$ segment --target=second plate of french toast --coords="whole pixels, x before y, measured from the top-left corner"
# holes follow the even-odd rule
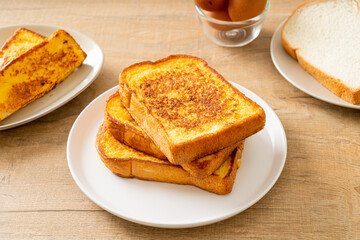
[[[9,129],[27,123],[40,117],[60,107],[78,95],[92,83],[100,72],[103,62],[103,54],[101,49],[93,40],[79,32],[73,30],[51,25],[33,24],[20,24],[0,27],[0,41],[2,45],[0,52],[0,69],[1,73],[0,94],[0,130]]]
[[[101,207],[116,215],[134,222],[152,226],[172,228],[193,227],[212,223],[232,216],[246,209],[255,203],[270,190],[282,171],[286,157],[286,137],[281,123],[272,109],[258,96],[237,84],[228,82],[220,74],[201,59],[186,55],[173,55],[155,62],[147,61],[134,64],[124,69],[119,76],[119,85],[105,92],[85,108],[74,124],[69,136],[67,150],[69,168],[76,182],[84,193]]]

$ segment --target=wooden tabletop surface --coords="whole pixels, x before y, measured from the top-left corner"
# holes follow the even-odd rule
[[[260,36],[253,43],[241,48],[225,48],[217,46],[208,40],[203,33],[196,15],[192,1],[176,0],[106,0],[102,1],[88,0],[47,1],[43,0],[2,0],[0,4],[0,25],[36,23],[57,25],[79,31],[93,39],[99,44],[105,55],[104,65],[97,79],[83,92],[67,104],[43,117],[22,126],[0,132],[0,239],[296,239],[360,239],[360,111],[333,105],[316,99],[297,89],[283,78],[273,65],[269,51],[272,35],[278,26],[302,0],[271,0],[271,9],[266,19]],[[144,226],[121,219],[100,208],[85,196],[73,180],[67,164],[66,147],[69,131],[80,112],[97,96],[117,84],[117,77],[124,67],[143,60],[156,60],[175,53],[185,53],[203,58],[226,78],[247,88],[263,98],[279,116],[287,135],[288,149],[286,164],[280,178],[267,195],[249,209],[231,218],[211,225],[187,229],[163,229]]]

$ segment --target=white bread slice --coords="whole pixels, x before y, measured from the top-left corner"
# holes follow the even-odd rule
[[[359,0],[309,0],[297,7],[282,28],[282,42],[285,49],[291,56],[297,60],[302,67],[316,78],[326,87],[341,98],[353,104],[360,104],[360,5]]]

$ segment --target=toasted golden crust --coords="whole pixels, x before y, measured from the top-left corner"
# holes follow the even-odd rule
[[[106,127],[117,140],[133,148],[151,155],[161,159],[167,160],[166,156],[159,150],[153,142],[141,128],[136,123],[131,116],[123,106],[121,100],[120,100],[118,91],[116,91],[107,101],[104,113],[104,118]]]
[[[265,124],[265,114],[262,108],[242,94],[204,61],[195,57],[184,55],[173,55],[152,63],[148,61],[135,64],[123,70],[119,79],[119,90],[120,96],[125,106],[132,116],[151,138],[172,164],[184,164],[218,151],[247,137],[262,129]]]
[[[35,32],[25,28],[20,28],[15,31],[15,33],[5,42],[0,51],[0,69],[7,65],[10,62],[14,59],[18,57],[34,46],[38,44],[43,41],[45,37]]]
[[[202,179],[196,178],[192,176],[179,166],[171,164],[170,162],[152,157],[129,147],[117,141],[106,128],[103,124],[99,130],[96,137],[96,148],[101,159],[107,168],[117,175],[123,177],[172,183],[189,185],[193,185],[213,193],[224,194],[231,192],[236,175],[237,169],[237,161],[241,158],[242,147],[237,148],[220,167],[216,170],[214,174]]]
[[[244,140],[239,143],[233,144],[217,152],[192,161],[188,163],[185,163],[181,164],[181,167],[193,176],[197,178],[205,178],[210,175],[214,173],[214,171],[220,167],[227,158],[238,146],[242,144]]]
[[[69,34],[63,30],[58,30],[40,43],[35,45],[24,53],[14,59],[0,70],[0,120],[5,118],[20,108],[42,96],[51,90],[64,80],[74,69],[80,66],[86,57],[86,54]]]
[[[353,89],[344,84],[340,80],[335,78],[331,76],[319,69],[314,66],[303,58],[299,53],[299,49],[292,46],[286,38],[284,32],[286,25],[289,20],[299,9],[312,2],[325,1],[323,0],[308,0],[296,7],[284,24],[282,28],[281,34],[281,38],[282,44],[287,53],[293,58],[298,61],[300,66],[309,73],[323,85],[335,94],[344,100],[353,104],[360,104],[360,89]],[[353,1],[357,4],[357,1]],[[357,5],[358,9],[360,7]]]
[[[127,111],[120,100],[119,93],[117,91],[109,97],[106,104],[104,122],[109,132],[119,141],[133,148],[161,159],[167,160],[167,159],[142,129],[138,126],[136,122]],[[195,177],[200,178],[204,178],[212,174],[226,159],[235,148],[239,146],[239,143],[235,143],[217,152],[195,160],[189,163],[181,164],[181,167]]]

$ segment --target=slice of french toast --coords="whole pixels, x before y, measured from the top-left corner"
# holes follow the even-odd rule
[[[186,55],[173,55],[154,62],[146,61],[129,66],[122,71],[119,78],[119,92],[123,103],[131,115],[141,127],[152,139],[156,145],[172,164],[183,164],[218,151],[247,137],[261,130],[265,124],[265,113],[262,108],[235,88],[203,60],[198,58]]]
[[[153,142],[147,135],[138,125],[125,108],[122,103],[118,92],[115,92],[107,101],[104,114],[105,124],[107,128],[114,137],[114,138],[130,147],[155,157],[162,159],[167,160],[165,156],[156,146]],[[188,172],[193,176],[199,178],[204,178],[210,175],[223,163],[239,144],[237,143],[229,146],[217,152],[192,161],[188,163],[181,164],[182,168]]]
[[[112,95],[110,96],[106,103],[104,114],[104,121],[107,128],[116,139],[121,142],[129,146],[145,153],[161,159],[167,160],[166,156],[162,153],[159,149],[147,135],[139,126],[136,122],[131,116],[123,105],[119,96],[119,92],[117,91]]]
[[[156,158],[134,149],[116,140],[103,124],[99,129],[96,138],[96,148],[101,159],[107,168],[117,175],[122,177],[131,178],[138,178],[138,179],[189,185],[193,185],[202,189],[218,194],[226,194],[231,192],[236,176],[238,164],[240,161],[243,145],[241,145],[232,153],[228,157],[224,163],[211,175],[205,178],[201,179],[193,177],[180,166],[171,164],[169,161]]]
[[[5,42],[0,51],[0,70],[10,62],[21,55],[34,46],[42,42],[45,38],[45,37],[31,30],[24,28],[20,28],[15,31],[15,33]]]
[[[0,121],[7,117],[20,108],[24,106],[47,93],[60,83],[76,68],[80,66],[86,57],[86,54],[69,34],[63,30],[58,30],[39,43],[35,45],[18,56],[14,58],[0,69]]]

